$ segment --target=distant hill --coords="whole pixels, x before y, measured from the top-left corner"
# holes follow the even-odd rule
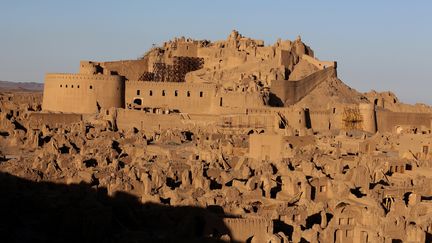
[[[44,84],[43,83],[29,82],[16,82],[4,81],[0,81],[0,90],[22,91],[42,91],[44,86]]]

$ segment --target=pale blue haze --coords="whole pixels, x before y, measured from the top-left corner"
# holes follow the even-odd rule
[[[432,1],[248,1],[198,1],[192,0],[174,1],[106,1],[76,0],[64,1],[34,0],[30,1],[10,0],[0,0],[0,80],[43,82],[44,72],[77,72],[79,60],[105,60],[134,59],[141,55],[154,43],[160,43],[173,37],[182,35],[198,39],[205,38],[212,40],[225,39],[232,29],[238,29],[243,35],[265,40],[267,44],[273,43],[278,37],[285,39],[294,39],[298,35],[302,35],[302,40],[313,48],[318,58],[338,61],[338,75],[344,82],[360,91],[377,90],[393,90],[402,101],[413,103],[418,101],[432,104],[432,66]]]

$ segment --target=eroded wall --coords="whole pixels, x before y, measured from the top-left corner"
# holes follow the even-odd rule
[[[231,240],[235,242],[247,242],[253,237],[252,242],[265,242],[268,236],[272,234],[273,225],[272,221],[264,218],[224,218],[224,222],[226,226],[230,232]]]
[[[83,119],[82,115],[78,114],[59,114],[51,113],[31,112],[33,113],[29,113],[28,120],[30,121],[29,124],[33,129],[39,129],[43,126],[47,125],[51,127],[52,127],[64,124],[68,124],[77,123],[83,120]]]
[[[173,115],[169,115],[149,114],[143,115],[142,111],[129,110],[125,109],[118,109],[116,116],[116,122],[119,129],[126,130],[134,128],[141,130],[146,129],[152,130],[169,129],[174,129],[178,128],[183,129],[188,126],[182,123],[181,116],[177,114]]]
[[[254,159],[261,160],[280,161],[283,148],[283,140],[281,135],[277,134],[251,134],[249,137],[249,156]]]

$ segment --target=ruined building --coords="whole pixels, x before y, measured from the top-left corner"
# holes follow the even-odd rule
[[[121,128],[132,127],[139,127],[149,114],[169,114],[177,121],[186,116],[193,121],[203,121],[225,126],[235,126],[256,128],[262,126],[272,126],[277,131],[280,123],[298,130],[311,128],[316,131],[321,131],[344,128],[353,128],[370,132],[394,130],[401,126],[415,126],[419,129],[428,130],[431,125],[429,113],[414,108],[407,110],[394,109],[395,99],[388,101],[380,97],[366,97],[351,90],[341,94],[333,93],[333,97],[346,96],[341,100],[332,101],[326,94],[312,94],[317,87],[321,88],[331,82],[346,88],[338,79],[336,62],[328,61],[320,61],[314,57],[314,52],[299,39],[292,42],[279,40],[274,44],[266,47],[262,41],[241,36],[238,32],[233,31],[226,41],[209,42],[181,38],[170,41],[152,49],[139,60],[104,62],[81,61],[79,74],[46,74],[43,102],[43,111],[88,114],[104,109],[117,108],[117,123]]]
[[[344,84],[337,76],[337,64],[333,61],[320,61],[299,36],[295,41],[279,40],[271,46],[233,31],[226,40],[214,41],[177,38],[152,48],[139,59],[107,62],[81,61],[78,74],[47,74],[43,94],[0,92],[0,214],[8,223],[0,223],[0,233],[13,242],[69,242],[91,241],[96,242],[380,242],[432,242],[432,156],[432,108],[422,104],[410,105],[401,103],[392,92],[376,92],[360,93]]]

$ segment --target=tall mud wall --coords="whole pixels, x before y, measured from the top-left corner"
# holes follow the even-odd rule
[[[403,126],[422,127],[431,128],[431,124],[432,114],[424,113],[418,113],[398,112],[394,112],[387,110],[381,109],[377,109],[376,113],[377,119],[377,130],[380,132],[392,132],[398,126]]]
[[[303,79],[296,81],[280,80],[276,80],[272,81],[270,89],[271,94],[271,101],[272,105],[279,106],[285,106],[292,105],[296,103],[309,93],[318,85],[324,81],[336,76],[336,69],[333,67],[329,67],[314,73],[308,76]]]
[[[116,75],[98,75],[76,74],[47,74],[45,79],[42,109],[46,111],[62,112],[87,114],[96,112],[99,108],[109,108],[113,107],[120,108],[124,107],[124,78]]]

